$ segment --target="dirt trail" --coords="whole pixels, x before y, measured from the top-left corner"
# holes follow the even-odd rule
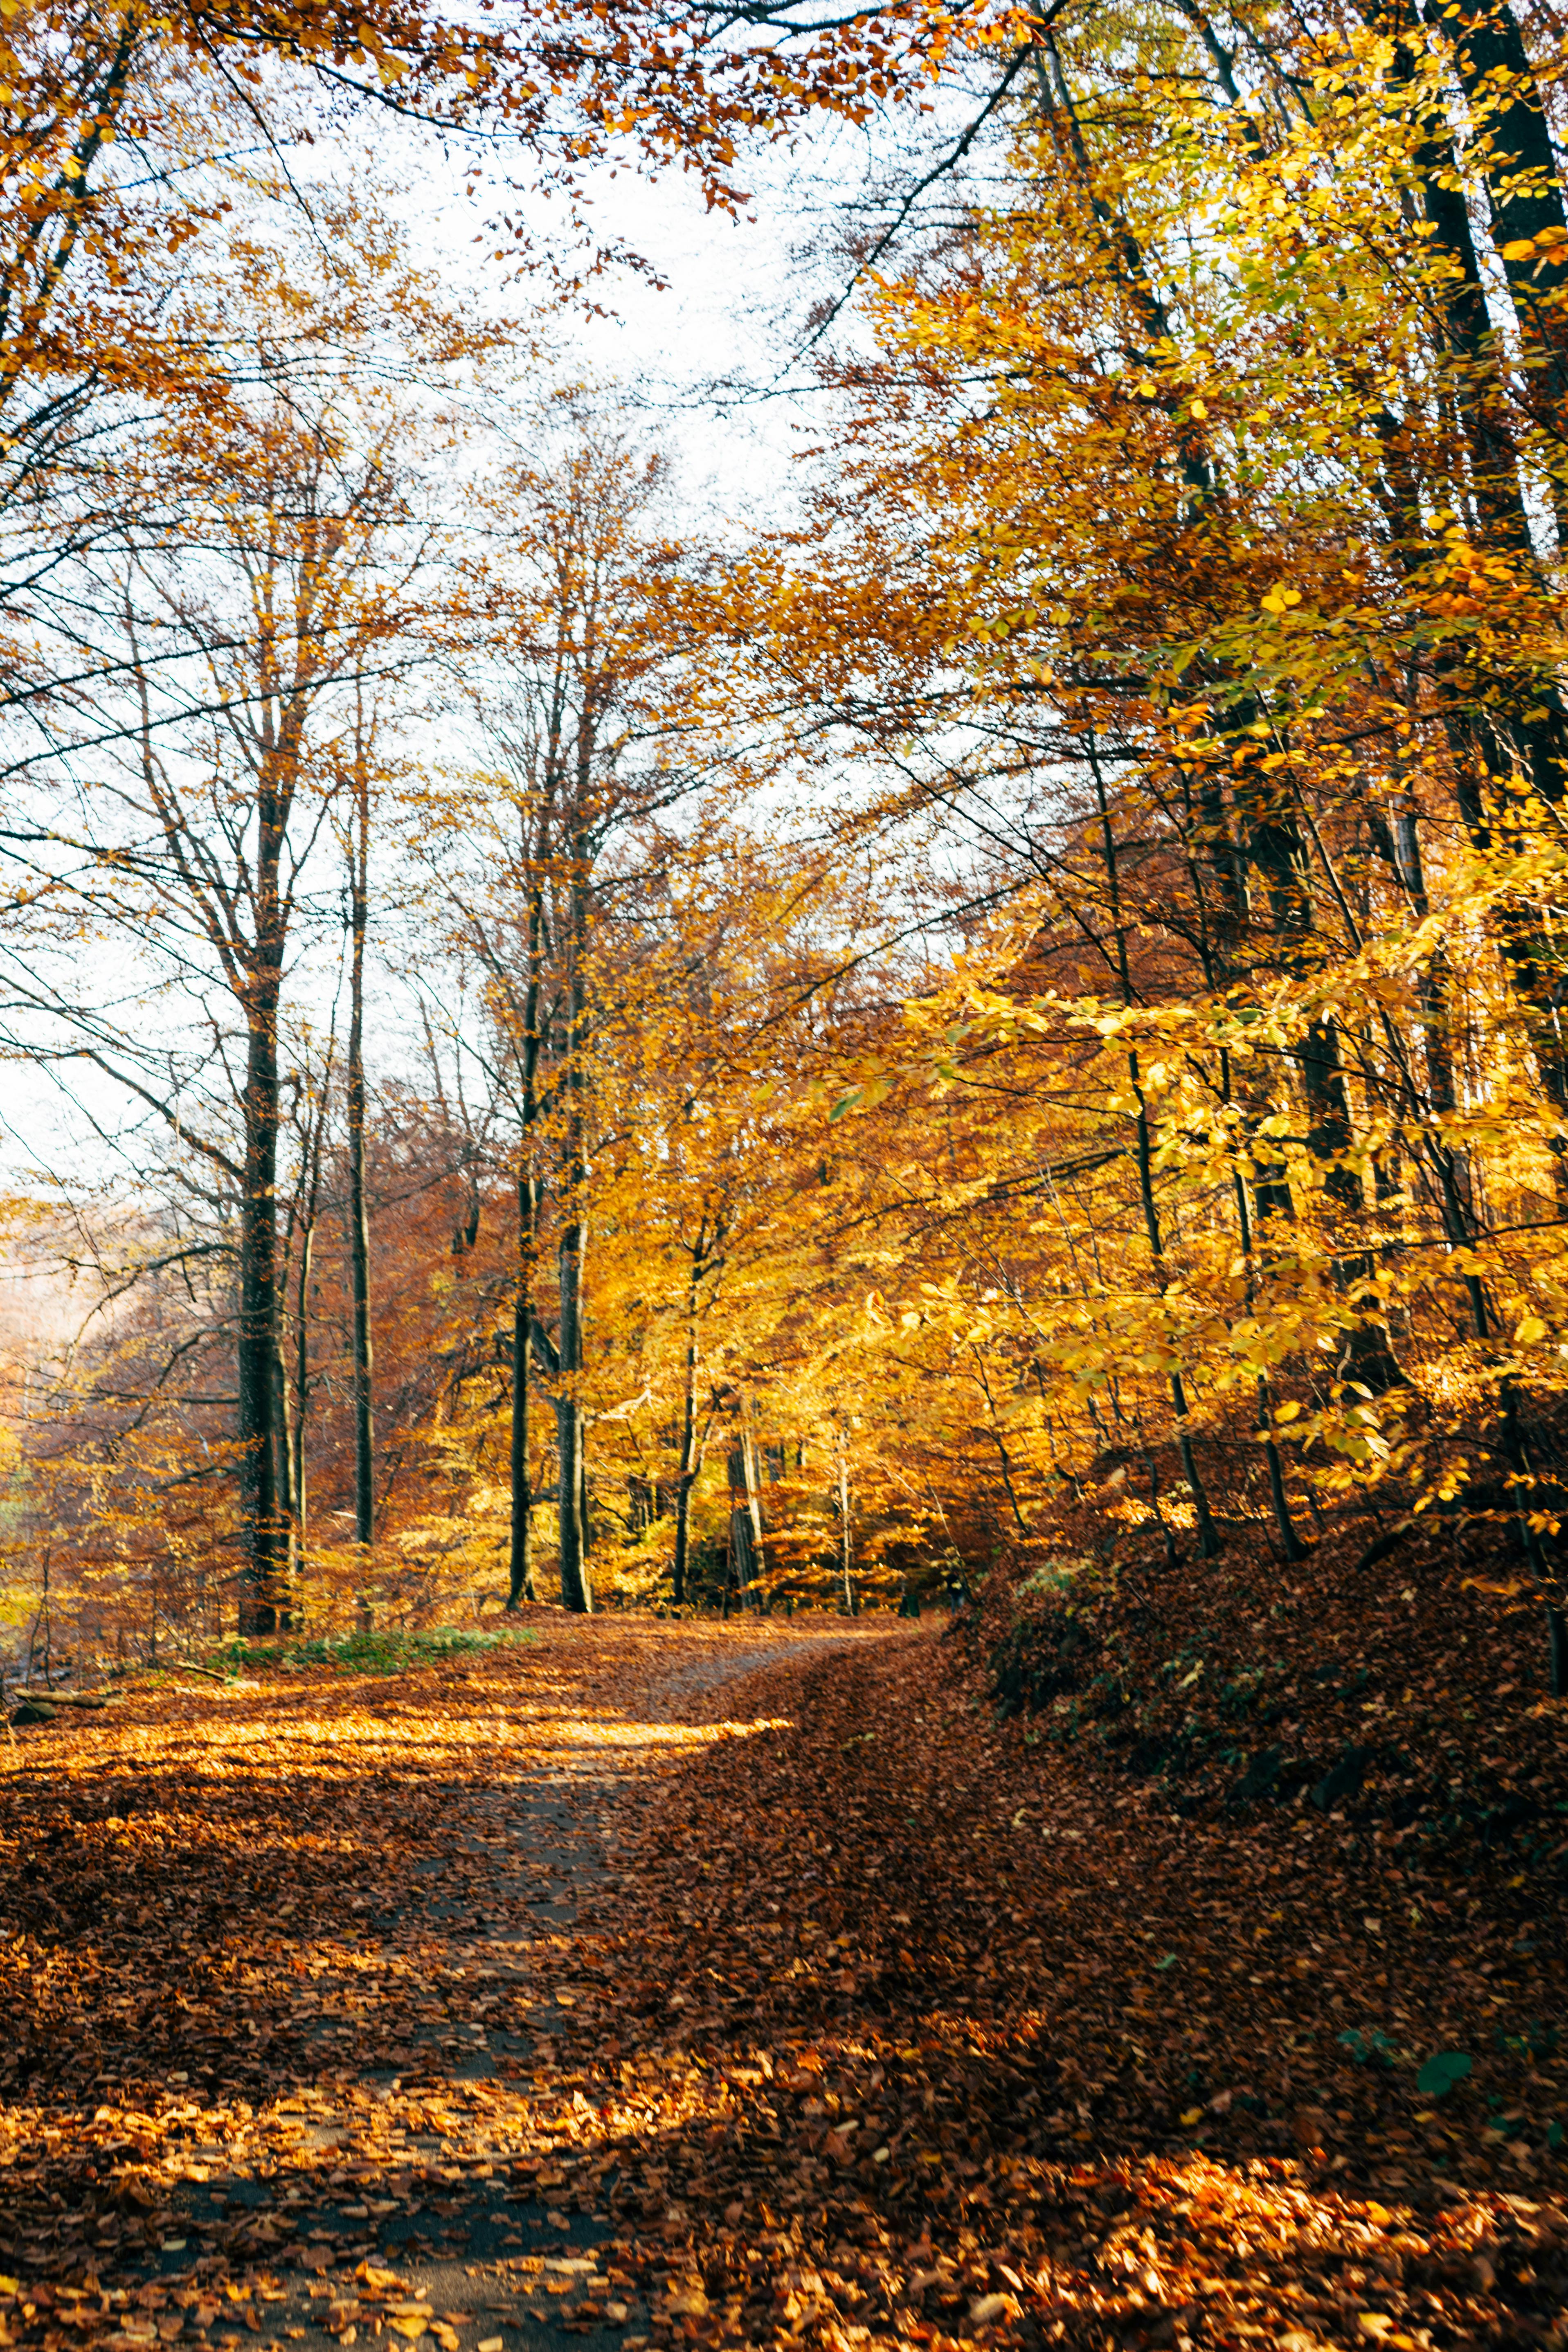
[[[744,1627],[714,1642],[705,1627],[701,1655],[690,1660],[652,1644],[643,1677],[621,1703],[628,1734],[618,1740],[589,1686],[583,1709],[559,1726],[560,1749],[550,1768],[510,1780],[507,1815],[522,1832],[496,1884],[501,1895],[521,1888],[538,1926],[569,1937],[581,1908],[615,1884],[618,1813],[635,1779],[671,1769],[671,1745],[628,1735],[658,1725],[692,1732],[731,1720],[753,1677],[842,1654],[858,1637],[825,1633],[747,1638]],[[632,2293],[598,2268],[611,2225],[603,2211],[552,2213],[542,2200],[471,2180],[450,2184],[439,2206],[443,2244],[467,2240],[459,2256],[427,2252],[419,2214],[386,2216],[376,2250],[440,2311],[477,2305],[475,2336],[496,2326],[522,2344],[549,2338],[538,2307],[518,2298],[517,2260],[548,2263],[544,2284],[570,2290],[558,2315]],[[412,2063],[364,2073],[363,2086],[383,2097],[426,2075],[432,2057],[446,2083],[492,2080],[509,2061],[531,2061],[565,2031],[566,2012],[559,2008],[532,2018],[528,2032],[486,2034],[484,2049],[458,2054],[441,2047],[440,2029],[420,2028],[409,2036]],[[324,2340],[319,2289],[325,2269],[284,2274],[285,2297],[269,2309],[269,2320],[303,2345]],[[501,1990],[531,1984],[531,1947],[490,1937],[486,1979]],[[433,1876],[465,1856],[485,1857],[488,1818],[466,1825],[458,1814],[428,1871]],[[342,2229],[348,2217],[341,2199],[317,2205],[311,2228]],[[431,1926],[464,1922],[464,1903],[437,1898],[427,1908]],[[308,2127],[302,2143],[326,2150],[332,2142],[329,2126]],[[635,2295],[619,2306],[631,2326],[647,2315]],[[447,1937],[449,1965],[458,1965],[466,1952],[455,1932]],[[607,2336],[621,2330],[575,2319],[581,2331]],[[552,1883],[545,1900],[536,1891],[545,1873]],[[434,2156],[439,2145],[432,2137],[417,2146]]]
[[[877,1638],[873,1628],[600,1622],[582,1627],[541,1612],[524,1644],[399,1678],[266,1675],[244,1688],[140,1690],[110,1715],[23,1733],[0,1783],[0,1833],[11,1845],[13,1917],[0,1948],[14,2053],[0,2121],[0,2158],[25,2193],[4,2263],[18,2274],[19,2294],[1,2317],[57,2352],[64,2316],[90,2340],[125,2347],[157,2341],[342,2343],[415,2326],[423,2298],[442,2352],[544,2340],[555,2323],[623,2332],[644,2307],[596,2267],[608,2225],[596,2189],[575,2190],[576,2157],[557,2135],[555,2073],[569,2008],[538,1979],[560,1974],[579,1905],[612,1887],[624,1804],[716,1736],[752,1678]],[[399,2282],[373,2293],[363,2265]]]

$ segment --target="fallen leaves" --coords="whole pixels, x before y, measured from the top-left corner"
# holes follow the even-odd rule
[[[382,1692],[368,1721],[351,1684],[283,1683],[249,1703],[248,1861],[259,1889],[295,1851],[311,1880],[310,1937],[233,1907],[210,1947],[190,1933],[181,1904],[218,1906],[238,1806],[201,1843],[202,1775],[231,1778],[222,1706],[137,1700],[72,1748],[91,1769],[42,1789],[0,1783],[0,1823],[56,1843],[62,1916],[105,1810],[131,1823],[138,1938],[27,1931],[51,2016],[96,2020],[92,2049],[30,2039],[27,2087],[0,2116],[17,2226],[6,2331],[46,2347],[72,2293],[72,2342],[148,2344],[276,2326],[288,2275],[321,2278],[314,2327],[350,2350],[374,2335],[445,2352],[505,2352],[506,2335],[426,2297],[417,2250],[482,2210],[610,2216],[605,2248],[491,2254],[540,2323],[614,2326],[623,2343],[951,2347],[1040,2332],[1068,2341],[1372,2340],[1355,2312],[1436,2345],[1540,2315],[1560,2290],[1565,2231],[1546,2182],[1500,2194],[1471,2102],[1503,2078],[1494,2044],[1557,2000],[1557,1954],[1481,1975],[1470,1915],[1429,1923],[1400,1957],[1401,2031],[1429,2053],[1476,2051],[1477,2068],[1430,2112],[1335,2039],[1372,1987],[1394,1894],[1285,1873],[1279,1840],[1170,1820],[975,1716],[962,1658],[919,1634],[792,1652],[754,1711],[717,1692],[661,1747],[650,1738],[663,1661],[722,1654],[724,1636],[593,1624],[476,1675],[421,1685],[425,1746],[385,1755],[375,1727],[416,1696]],[[576,1921],[507,1922],[530,1857],[516,1826],[574,1705],[604,1753],[622,1706],[630,1754],[663,1762],[595,1783],[615,1871]],[[335,1872],[312,1869],[328,1804],[291,1778],[306,1710],[356,1743],[363,1787],[331,1780]],[[445,1920],[396,1905],[436,1861],[467,1864]],[[184,2270],[132,2289],[139,2264],[162,2247]],[[493,2050],[488,2072],[458,2076],[479,2026]],[[228,2055],[205,2053],[212,1999],[228,2026]],[[385,2219],[414,2233],[390,2259],[373,2243]],[[578,1783],[574,1816],[587,1828],[595,1804]],[[497,1719],[483,1756],[467,1726]]]
[[[1409,2131],[1409,2103],[1374,2073],[1363,2083],[1333,2033],[1359,1973],[1343,1966],[1339,1889],[1280,1877],[1276,1849],[1132,1808],[969,1713],[973,1685],[929,1645],[856,1654],[812,1668],[792,1731],[713,1748],[652,1810],[632,1860],[637,1909],[599,1910],[604,1988],[657,1978],[669,1989],[658,2011],[622,2002],[618,2075],[659,2096],[625,2152],[632,2178],[617,2210],[643,2219],[642,2273],[684,2247],[715,2310],[723,2289],[741,2293],[742,2325],[757,2339],[854,2324],[957,2342],[978,2305],[998,2327],[1029,2321],[1089,2342],[1101,2326],[1156,2337],[1172,2313],[1246,2336],[1299,2324],[1303,2293],[1342,2313],[1343,2284],[1367,2260],[1405,2273],[1423,2326],[1474,2327],[1447,2266],[1468,2237],[1536,2241],[1535,2276],[1560,2275],[1565,2231],[1557,2204],[1431,2186],[1417,2145],[1386,2153],[1384,2138]],[[1456,2015],[1456,1978],[1440,1958],[1475,1932],[1460,1918],[1437,1930],[1422,1976],[1404,1970],[1398,1997],[1416,2035],[1424,2002]],[[846,1760],[846,1724],[877,1731],[875,1777]],[[1025,1842],[1012,1829],[1019,1810],[1049,1816],[1055,1837]],[[855,1955],[855,1993],[825,1961],[847,1940]],[[1366,2196],[1369,2168],[1389,2176],[1399,2202]],[[1248,2274],[1233,2277],[1237,2246],[1253,2251]],[[1466,2147],[1484,2170],[1490,2159],[1473,2131]],[[1548,2011],[1557,1993],[1540,1983],[1529,1995]],[[754,2300],[758,2255],[773,2297]],[[940,2231],[950,2269],[929,2259]]]

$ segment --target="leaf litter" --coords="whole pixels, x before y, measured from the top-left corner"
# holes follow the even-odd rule
[[[599,2333],[626,2347],[977,2345],[1562,2345],[1567,2225],[1542,2117],[1560,2105],[1561,1951],[1479,1958],[1473,1916],[1431,1894],[1419,1923],[1396,1916],[1394,1886],[1324,1856],[1300,1869],[1292,1823],[1187,1821],[991,1716],[984,1672],[924,1631],[568,1621],[540,1612],[536,1644],[373,1682],[326,1666],[268,1674],[264,1689],[142,1690],[103,1715],[26,1732],[0,1776],[7,1883],[0,2328],[12,2344],[277,2346],[294,2336],[503,2352],[544,2332]],[[1405,2062],[1469,2058],[1434,2091]]]

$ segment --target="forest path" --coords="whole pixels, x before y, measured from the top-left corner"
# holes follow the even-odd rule
[[[0,2263],[30,2283],[33,2330],[58,2336],[50,2310],[99,2313],[100,2340],[354,2342],[363,2332],[419,2337],[422,2308],[445,2352],[484,2341],[541,2342],[547,2317],[586,2331],[617,2295],[589,2253],[606,2233],[597,2185],[576,2188],[580,2096],[561,2088],[572,1997],[561,1985],[578,1906],[614,1886],[621,1813],[707,1742],[750,1729],[744,1686],[763,1669],[786,1685],[809,1662],[887,1635],[887,1620],[574,1621],[539,1610],[508,1645],[396,1677],[271,1671],[235,1686],[139,1685],[110,1709],[20,1734],[0,1775],[0,1841],[9,1843],[14,1902],[0,1959],[12,2057],[0,2047],[0,2159],[36,2175],[37,2196],[0,2223]]]
[[[443,1936],[454,1981],[476,1964],[504,2013],[509,1995],[521,2004],[507,2025],[452,2035],[452,2018],[415,2023],[405,2048],[359,2078],[373,2098],[395,2104],[409,2086],[479,2084],[551,2066],[550,2049],[567,2031],[569,1993],[550,2003],[534,1997],[539,1936],[518,1937],[506,1914],[524,1905],[553,1958],[569,1950],[579,1909],[615,1885],[622,1805],[635,1784],[676,1769],[706,1739],[755,1727],[745,1696],[752,1679],[832,1656],[877,1633],[821,1622],[796,1633],[792,1622],[655,1621],[656,1630],[605,1643],[603,1627],[566,1630],[548,1616],[540,1627],[554,1654],[574,1640],[572,1672],[553,1686],[554,1705],[535,1716],[536,1760],[509,1777],[499,1802],[508,1843],[496,1867],[497,1800],[489,1793],[451,1788],[440,1839],[416,1868],[431,1892],[421,1906],[425,1928]],[[366,2260],[392,2268],[458,2338],[542,2347],[557,2323],[605,2337],[647,2315],[624,2279],[599,2269],[609,2218],[592,2200],[569,2194],[577,2157],[560,2155],[556,2205],[517,2173],[510,2191],[494,2168],[488,2181],[458,2162],[440,2198],[405,2196],[382,2215],[374,2244],[360,2241],[357,2224],[373,2217],[353,2196],[316,2200],[303,2261],[282,2273],[267,2321],[302,2345],[326,2344],[323,2316],[373,2311],[353,2273]],[[338,2126],[308,2123],[300,2145],[330,2157]],[[432,2131],[410,2142],[426,2160],[458,2153]],[[374,1925],[394,1932],[399,1924],[395,1881]],[[606,1688],[606,1649],[619,1669]],[[338,2301],[321,2292],[337,2271]],[[467,1668],[482,1684],[489,1661]]]

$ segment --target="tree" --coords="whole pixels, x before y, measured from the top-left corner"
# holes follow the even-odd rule
[[[374,731],[368,719],[363,687],[358,687],[355,698],[349,823],[346,828],[351,1009],[346,1079],[349,1233],[353,1306],[355,1538],[368,1568],[374,1541],[374,1355],[370,1313],[370,1251],[366,1189],[366,1101],[364,1055],[365,961],[370,898],[371,796],[370,767]]]
[[[458,821],[469,853],[483,852],[483,872],[445,887],[457,936],[489,974],[499,1082],[506,1088],[517,1138],[517,1268],[514,1279],[511,1599],[529,1586],[531,1480],[527,1463],[530,1354],[538,1359],[554,1388],[560,1580],[565,1605],[584,1613],[593,1608],[584,1394],[587,1255],[595,1184],[594,1068],[599,1032],[617,1020],[631,977],[615,945],[616,909],[637,877],[607,854],[689,786],[689,777],[659,761],[659,743],[679,732],[668,696],[672,646],[659,590],[675,551],[648,528],[662,470],[608,432],[589,426],[554,467],[516,468],[499,488],[498,507],[513,519],[510,545],[481,582],[489,610],[489,651],[498,682],[480,695],[481,719],[503,762],[447,812],[435,838],[443,866]],[[534,1273],[546,1202],[554,1211],[555,1338],[542,1322]]]
[[[856,474],[825,505],[820,591],[781,600],[776,676],[797,684],[792,726],[846,712],[900,781],[877,814],[896,811],[936,799],[980,803],[994,836],[1019,778],[1053,778],[1057,819],[1016,868],[1026,929],[1004,932],[975,993],[944,992],[965,1055],[945,1050],[950,1083],[1096,1106],[1077,1152],[1134,1177],[1159,1287],[1128,1319],[1121,1208],[1097,1186],[1094,1274],[1050,1353],[1083,1404],[1142,1423],[1147,1375],[1200,1364],[1215,1441],[1238,1378],[1255,1384],[1280,1546],[1296,1549],[1277,1433],[1303,1411],[1300,1395],[1270,1404],[1276,1377],[1307,1382],[1313,1443],[1337,1449],[1352,1482],[1434,1475],[1409,1433],[1424,1346],[1450,1362],[1441,1318],[1392,1329],[1412,1309],[1405,1252],[1432,1231],[1458,1254],[1476,1247],[1473,1133],[1455,1097],[1452,975],[1476,970],[1464,926],[1480,918],[1499,950],[1512,1003],[1482,982],[1499,1094],[1515,1118],[1505,1181],[1540,1249],[1544,1225],[1527,1205],[1556,1154],[1562,1097],[1552,991],[1550,808],[1562,793],[1551,611],[1529,524],[1558,466],[1542,418],[1560,205],[1525,77],[1483,82],[1475,57],[1516,58],[1517,25],[1500,12],[1465,23],[1458,63],[1496,219],[1527,190],[1546,242],[1506,256],[1525,367],[1489,324],[1457,170],[1447,37],[1350,22],[1300,47],[1271,32],[1245,69],[1214,23],[1195,12],[1144,26],[1137,58],[1104,50],[1088,25],[1043,29],[1014,154],[1016,204],[973,222],[962,271],[939,256],[878,297],[889,363],[854,372]],[[1481,1349],[1490,1411],[1464,1433],[1500,1454],[1516,1502],[1542,1486],[1506,1347],[1517,1277],[1493,1213],[1481,1268],[1465,1274],[1463,1348]],[[838,617],[848,604],[873,620],[879,693],[847,688]],[[1404,1013],[1382,977],[1403,957],[1419,971],[1420,1015]],[[1515,1511],[1521,1543],[1550,1591],[1542,1514]],[[1531,1116],[1515,1076],[1526,1035],[1546,1108]],[[1238,1316],[1228,1338],[1210,1319],[1237,1278]],[[1162,1261],[1170,1221],[1183,1236],[1180,1277]],[[997,1185],[1014,1181],[999,1132],[988,1158]],[[1117,1113],[1134,1116],[1137,1149],[1116,1145]],[[1430,876],[1442,864],[1446,916],[1435,921]],[[1340,1376],[1325,1383],[1309,1369],[1323,1348]]]
[[[310,382],[274,354],[283,306],[258,320],[250,383],[216,419],[217,444],[195,407],[170,410],[144,462],[163,490],[171,525],[153,548],[132,541],[100,577],[115,614],[131,705],[106,729],[95,700],[82,713],[91,773],[71,824],[47,814],[53,780],[46,770],[40,845],[75,859],[74,899],[96,928],[133,946],[164,1003],[194,1002],[195,1030],[174,1058],[123,1032],[63,980],[34,991],[35,1009],[54,1025],[57,1045],[128,1088],[229,1191],[237,1224],[237,1423],[247,1557],[246,1627],[265,1632],[284,1606],[290,1522],[281,1485],[278,1153],[284,988],[300,917],[310,926],[318,843],[342,776],[334,745],[374,681],[407,667],[406,598],[432,541],[411,510],[404,468],[408,426],[386,400],[333,362]]]

